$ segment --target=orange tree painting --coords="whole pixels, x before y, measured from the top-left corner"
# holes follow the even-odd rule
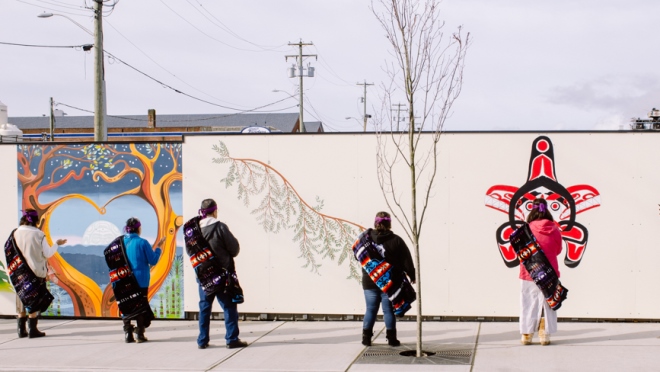
[[[71,315],[83,317],[118,317],[118,311],[111,287],[107,282],[107,268],[101,252],[110,240],[119,235],[126,219],[134,215],[142,221],[144,237],[151,242],[166,237],[161,258],[151,271],[151,281],[148,294],[154,308],[154,299],[161,299],[154,310],[158,316],[172,316],[173,312],[171,304],[181,304],[182,286],[181,258],[177,256],[177,233],[182,223],[181,176],[181,143],[124,143],[120,144],[100,144],[18,145],[17,157],[20,209],[33,208],[40,213],[40,227],[51,245],[56,235],[70,239],[49,261],[54,284],[50,289],[61,289],[63,297],[70,298]],[[60,293],[54,293],[57,301]],[[158,311],[166,308],[172,311]]]
[[[219,155],[211,160],[215,163],[230,165],[226,177],[221,180],[227,188],[237,184],[238,200],[242,200],[246,207],[250,206],[252,197],[259,198],[259,205],[250,212],[266,232],[277,233],[284,229],[292,229],[294,233],[293,239],[299,246],[301,258],[305,260],[303,267],[317,273],[320,266],[319,259],[337,260],[339,265],[347,261],[349,268],[348,278],[360,279],[362,270],[357,261],[353,259],[352,246],[360,232],[366,229],[362,226],[347,220],[322,213],[323,200],[317,197],[315,205],[308,204],[285,176],[265,162],[255,159],[231,157],[225,144],[221,141],[211,148]]]

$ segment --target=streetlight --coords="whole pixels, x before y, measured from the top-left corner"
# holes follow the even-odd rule
[[[105,82],[104,77],[104,58],[103,41],[102,18],[102,0],[94,0],[95,5],[94,9],[95,29],[95,33],[89,30],[74,20],[67,16],[59,14],[45,13],[38,15],[39,18],[48,18],[54,16],[60,16],[67,19],[91,35],[95,36],[95,70],[94,101],[94,142],[107,141],[107,128],[105,127],[104,120],[106,112]]]
[[[358,118],[349,116],[344,118],[346,119],[344,120],[347,120],[352,119],[356,121],[359,126],[362,126],[362,124]]]

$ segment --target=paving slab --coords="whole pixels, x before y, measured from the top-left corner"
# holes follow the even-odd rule
[[[150,342],[127,344],[123,342],[122,321],[92,320],[77,320],[62,323],[49,329],[44,327],[48,337],[33,339],[16,339],[0,344],[0,370],[21,371],[46,371],[116,370],[207,371],[240,350],[238,349],[226,349],[224,338],[224,326],[222,321],[212,321],[212,327],[210,348],[203,350],[199,350],[195,341],[198,333],[197,321],[154,321],[146,333]],[[253,342],[264,334],[278,326],[279,322],[240,322],[241,338],[248,342]],[[44,326],[50,322],[45,319]]]
[[[532,370],[536,372],[566,370],[580,370],[619,371],[623,370],[646,371],[658,371],[660,364],[660,325],[656,323],[559,323],[558,332],[551,337],[551,345],[541,347],[536,336],[532,345],[524,346],[519,343],[520,336],[517,323],[482,323],[473,371],[527,371]]]
[[[338,322],[324,321],[322,322],[288,322],[276,328],[253,344],[237,353],[214,368],[213,371],[345,371],[365,348],[361,343],[361,323],[355,322]],[[383,329],[381,324],[377,329]]]
[[[400,364],[388,364],[377,358],[393,351],[415,349],[416,322],[397,322],[398,338],[404,345],[396,348],[387,347],[383,322],[376,323],[372,349],[361,345],[361,322],[353,321],[246,321],[240,322],[241,338],[251,344],[246,349],[225,349],[223,321],[211,321],[211,346],[204,350],[197,349],[196,340],[198,330],[197,321],[155,320],[147,332],[150,341],[142,344],[125,344],[120,320],[92,320],[40,319],[39,326],[48,336],[37,339],[18,339],[15,332],[16,319],[0,319],[0,371],[166,371],[412,371],[448,371],[452,372],[485,371],[568,371],[577,370],[618,371],[622,370],[658,371],[660,363],[660,323],[561,323],[549,346],[540,346],[536,337],[532,346],[519,345],[518,323],[438,322],[425,322],[423,328],[425,349],[439,350],[445,360],[438,364],[417,364],[413,357]],[[382,352],[365,364],[362,356],[371,349]],[[460,358],[471,348],[472,357],[468,362]]]

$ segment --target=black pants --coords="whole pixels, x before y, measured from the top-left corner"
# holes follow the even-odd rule
[[[144,313],[139,315],[134,318],[136,322],[138,329],[144,329],[149,327],[151,323],[152,317],[149,311],[149,314]],[[131,319],[122,318],[124,331],[129,332],[133,330],[133,327],[131,323]],[[148,288],[141,288],[142,295],[146,298],[148,294]]]

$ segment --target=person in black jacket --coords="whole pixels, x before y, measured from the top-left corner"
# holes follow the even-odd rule
[[[391,219],[388,212],[377,212],[375,219],[374,228],[371,232],[371,237],[376,244],[381,245],[385,251],[385,260],[392,265],[391,275],[398,276],[407,275],[411,283],[415,284],[415,269],[410,251],[402,239],[391,231]],[[399,346],[401,342],[397,339],[396,322],[392,304],[385,293],[374,283],[367,273],[363,269],[362,284],[365,296],[366,308],[363,323],[363,329],[362,344],[370,347],[373,334],[373,327],[375,323],[380,302],[382,307],[386,329],[386,337],[390,346]]]
[[[211,249],[223,267],[231,273],[235,272],[234,258],[240,253],[239,243],[230,231],[227,225],[217,220],[217,203],[212,199],[205,199],[201,204],[200,214],[202,218],[200,224],[202,234],[209,244]],[[239,335],[237,301],[232,301],[232,297],[226,293],[218,293],[207,297],[201,285],[198,285],[200,298],[199,305],[199,323],[200,333],[197,340],[198,348],[203,349],[207,348],[210,340],[210,319],[214,296],[223,308],[226,333],[226,347],[231,349],[244,347],[248,344],[240,340]]]

